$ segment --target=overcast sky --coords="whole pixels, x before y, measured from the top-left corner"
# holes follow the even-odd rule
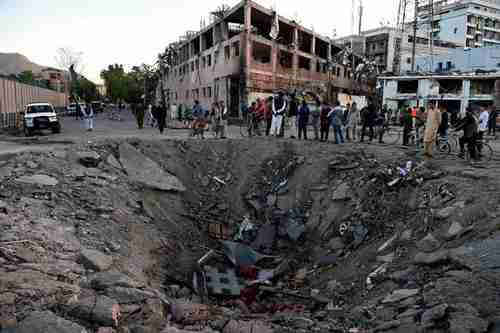
[[[174,41],[187,30],[198,30],[203,17],[208,23],[208,13],[224,3],[233,6],[239,1],[224,0],[220,1],[208,0],[0,0],[0,52],[19,52],[40,65],[56,66],[55,60],[56,50],[61,47],[68,47],[84,53],[84,75],[96,82],[100,81],[99,72],[110,63],[124,64],[127,68],[144,63],[152,63],[169,42]],[[276,3],[280,15],[291,18],[298,17],[302,24],[309,28],[313,27],[318,33],[331,36],[335,28],[338,36],[349,34],[351,30],[351,0],[256,0],[267,8]],[[397,0],[363,0],[365,8],[363,28],[374,28],[379,26],[381,21],[394,23],[397,12]]]

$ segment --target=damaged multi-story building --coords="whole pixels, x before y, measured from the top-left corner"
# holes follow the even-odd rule
[[[219,12],[217,16],[213,16],[212,22],[197,32],[189,32],[181,40],[170,45],[174,55],[164,69],[163,88],[165,99],[172,105],[192,106],[194,100],[199,100],[203,107],[208,108],[215,101],[224,101],[229,108],[231,116],[239,116],[240,104],[252,102],[260,97],[266,97],[279,90],[315,92],[336,100],[338,94],[363,94],[358,90],[366,90],[361,84],[353,84],[350,66],[335,64],[328,60],[333,58],[342,50],[333,44],[329,38],[321,36],[291,20],[278,15],[272,10],[264,7],[252,1],[243,1],[232,8]]]

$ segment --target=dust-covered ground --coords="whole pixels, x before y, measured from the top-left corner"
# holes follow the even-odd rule
[[[93,143],[55,146],[52,151],[26,152],[0,158],[0,332],[166,332],[171,333],[202,332],[496,332],[500,324],[500,204],[496,162],[473,168],[449,156],[425,163],[413,152],[393,147],[325,144],[261,138],[246,140],[151,140],[143,139],[98,140]]]

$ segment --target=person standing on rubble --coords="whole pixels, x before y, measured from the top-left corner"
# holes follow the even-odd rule
[[[436,141],[438,130],[442,119],[440,110],[433,104],[430,103],[426,119],[424,135],[424,156],[430,159],[433,157],[433,146]]]
[[[402,121],[403,127],[403,145],[408,147],[409,143],[409,138],[411,133],[413,129],[413,122],[412,109],[413,108],[409,107],[403,113]]]
[[[272,109],[273,99],[274,98],[270,97],[263,103],[264,105],[265,110],[264,112],[265,118],[266,132],[266,136],[269,136],[270,134],[271,127],[272,123],[273,115]]]
[[[445,138],[448,136],[449,122],[449,114],[446,107],[443,105],[440,106],[441,114],[441,123],[439,127],[439,134],[441,138]]]
[[[280,134],[283,123],[283,116],[285,112],[287,107],[287,103],[284,97],[283,92],[279,92],[277,96],[273,99],[272,108],[273,117],[272,119],[271,132],[273,136],[278,137]]]
[[[329,115],[331,110],[331,108],[324,102],[322,105],[321,109],[320,118],[320,126],[321,138],[321,142],[327,142],[329,137],[330,121]]]
[[[310,109],[309,108],[305,99],[303,99],[302,104],[299,110],[298,117],[298,139],[301,140],[303,133],[304,140],[307,140],[307,127],[309,120]]]
[[[345,127],[346,133],[346,137],[347,141],[356,140],[356,136],[357,124],[359,121],[359,110],[357,109],[357,105],[355,101],[352,105],[347,105],[348,109],[346,119],[346,123]]]
[[[293,92],[290,97],[290,100],[288,114],[288,123],[289,121],[291,135],[290,138],[295,139],[295,133],[297,133],[297,121],[298,109],[298,105],[295,92],[294,94]]]
[[[362,115],[362,120],[363,124],[362,129],[361,141],[363,144],[366,133],[366,129],[368,128],[370,132],[369,131],[370,142],[372,142],[375,134],[374,128],[377,116],[376,108],[371,100],[369,100],[367,105],[363,110],[361,113]]]
[[[490,107],[489,119],[488,128],[488,135],[493,135],[493,137],[496,133],[497,121],[497,117],[498,113],[497,113],[495,105],[494,105]]]
[[[320,118],[321,112],[321,103],[319,99],[318,99],[312,107],[311,109],[312,123],[315,138],[314,140],[318,141],[319,139]]]
[[[473,160],[477,160],[476,149],[476,141],[478,125],[470,107],[467,107],[464,119],[460,123],[455,129],[455,131],[463,131],[463,136],[459,140],[460,149],[461,151],[459,156],[464,158],[465,154],[465,144],[467,144],[470,155]]]
[[[335,144],[343,144],[344,140],[342,130],[343,123],[344,117],[344,111],[340,105],[340,101],[336,101],[338,102],[335,102],[335,106],[332,111],[331,111],[329,116],[332,120],[332,125],[334,132],[335,140]]]

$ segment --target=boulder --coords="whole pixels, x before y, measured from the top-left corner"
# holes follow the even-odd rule
[[[457,208],[454,206],[450,206],[437,211],[436,213],[436,217],[439,219],[444,220],[448,218],[455,212]]]
[[[116,286],[110,288],[106,290],[106,295],[117,301],[120,304],[141,303],[148,299],[157,298],[154,292],[149,292],[144,290],[133,288],[127,288]]]
[[[423,313],[421,318],[421,322],[424,327],[430,327],[434,326],[435,322],[445,317],[447,312],[448,306],[447,304],[443,304],[436,306],[428,310]]]
[[[90,296],[68,302],[66,306],[69,315],[75,318],[105,326],[113,326],[117,325],[117,321],[120,313],[120,308],[116,301],[106,296],[97,295],[95,296]]]
[[[443,251],[439,251],[432,253],[429,254],[425,253],[417,253],[417,254],[414,259],[414,263],[418,265],[431,265],[440,264],[449,261],[449,251],[445,250],[441,250]]]
[[[143,287],[143,284],[136,281],[124,274],[116,272],[101,272],[93,275],[89,277],[90,284],[93,289],[99,291],[105,290],[112,287],[137,288]]]
[[[342,239],[343,238],[337,237],[332,239],[331,239],[328,244],[328,248],[332,250],[332,251],[336,251],[344,249],[345,245]]]
[[[103,271],[107,270],[111,266],[113,262],[113,258],[102,253],[96,250],[88,249],[83,249],[80,254],[80,262],[85,268],[90,269],[96,271]]]
[[[488,322],[479,317],[479,313],[476,309],[468,304],[462,304],[461,303],[452,305],[449,317],[449,322],[450,326],[449,328],[450,332],[459,333],[471,333],[469,332],[482,333],[487,332],[488,328]]]
[[[444,236],[447,240],[450,240],[460,236],[463,233],[464,229],[461,224],[457,222],[453,222],[452,224]]]
[[[441,244],[430,232],[426,237],[419,241],[417,244],[418,249],[426,253],[433,252],[438,249],[441,245]]]
[[[78,152],[77,155],[79,163],[88,168],[97,168],[100,162],[101,162],[101,158],[99,154],[93,151],[81,151],[83,152]]]
[[[130,179],[140,184],[150,188],[165,191],[184,192],[186,188],[178,178],[162,169],[156,162],[150,159],[126,142],[119,146],[120,157],[120,161],[128,175]]]
[[[40,312],[36,311],[29,314],[19,325],[15,331],[17,333],[88,333],[88,331],[83,327],[75,323],[62,318],[57,316],[53,313],[49,311]]]
[[[382,301],[382,303],[386,304],[387,303],[395,303],[416,295],[419,293],[419,289],[400,289],[394,291],[390,294],[385,297]]]
[[[122,169],[122,165],[120,163],[113,154],[109,154],[106,160],[106,161],[108,164],[114,168],[118,169]]]
[[[265,324],[265,323],[257,321],[239,321],[231,320],[224,328],[223,333],[251,333],[255,332],[264,333],[271,333],[275,331]]]
[[[332,196],[332,200],[335,201],[342,201],[349,200],[351,197],[350,193],[349,195],[350,189],[350,188],[348,184],[346,183],[342,183],[336,188]]]
[[[27,176],[23,176],[19,178],[17,178],[16,182],[27,184],[45,186],[54,186],[58,184],[58,180],[54,178],[47,175],[41,174],[35,174],[37,175]]]

